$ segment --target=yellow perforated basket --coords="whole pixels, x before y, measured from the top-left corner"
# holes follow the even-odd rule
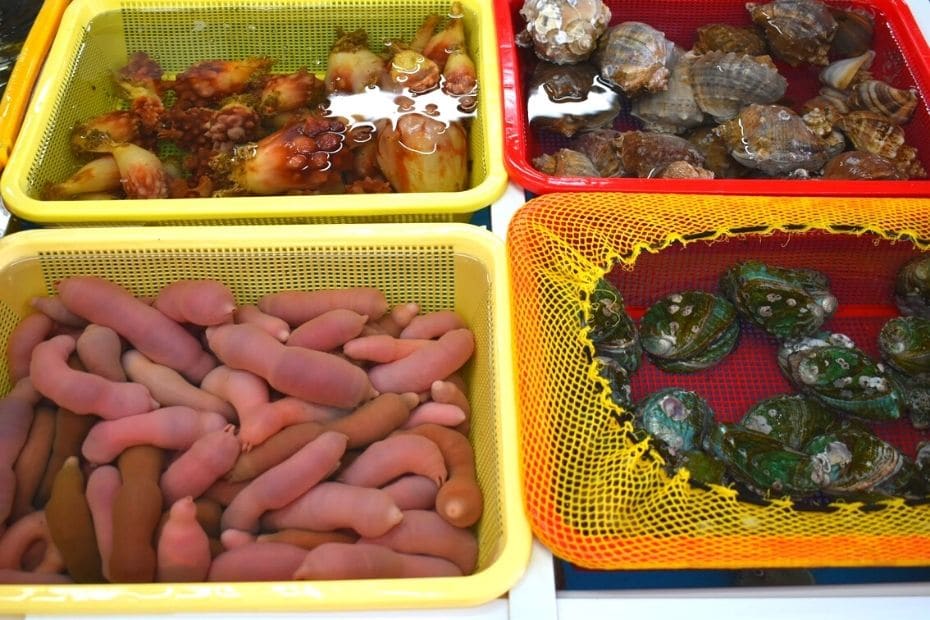
[[[930,504],[927,499],[837,500],[800,504],[785,498],[752,499],[732,486],[692,484],[687,470],[668,471],[650,439],[634,433],[630,413],[612,401],[608,384],[599,376],[585,325],[590,315],[589,295],[602,275],[619,287],[631,316],[637,319],[650,304],[670,293],[692,289],[716,291],[721,272],[739,260],[753,258],[788,267],[809,267],[826,273],[840,308],[823,328],[847,334],[870,355],[878,355],[876,335],[884,321],[898,314],[893,298],[893,278],[902,264],[930,248],[930,204],[927,200],[808,198],[593,193],[548,195],[531,200],[515,214],[506,237],[512,285],[524,496],[534,535],[557,556],[587,569],[723,568],[930,565]],[[645,359],[630,380],[633,402],[662,387],[676,386],[696,391],[708,401],[719,421],[735,422],[759,399],[793,391],[776,366],[776,340],[744,325],[736,349],[713,368],[686,376],[659,371]],[[874,426],[878,434],[913,458],[917,444],[930,438],[904,420]]]
[[[79,235],[62,229],[23,231],[0,240],[0,344],[4,351],[13,326],[28,312],[31,296],[53,293],[53,282],[74,274],[94,274],[116,281],[140,296],[150,296],[167,283],[182,278],[216,278],[229,285],[239,303],[253,303],[260,295],[283,289],[316,289],[355,286],[378,286],[392,304],[416,301],[426,310],[455,309],[475,334],[476,352],[463,371],[472,412],[470,437],[475,453],[478,479],[484,496],[484,514],[476,526],[479,548],[478,569],[470,576],[411,579],[237,583],[61,585],[0,585],[0,613],[94,613],[341,610],[467,606],[485,603],[505,593],[522,574],[528,560],[531,535],[522,507],[517,454],[508,279],[503,241],[482,228],[457,223],[435,224],[398,224],[237,227],[156,227],[84,228]],[[11,389],[4,358],[0,356],[0,395]]]
[[[499,65],[492,5],[479,0],[461,0],[469,54],[475,63],[479,87],[477,114],[469,126],[470,178],[466,189],[458,192],[386,194],[163,199],[131,201],[94,200],[80,201],[44,200],[39,197],[44,184],[64,180],[82,164],[71,152],[69,137],[74,124],[120,106],[111,73],[125,65],[130,54],[143,50],[159,62],[168,78],[199,61],[265,56],[275,60],[271,73],[286,73],[304,67],[322,77],[328,56],[339,27],[346,32],[365,28],[374,51],[391,38],[410,39],[428,14],[448,15],[452,0],[258,0],[251,2],[224,0],[76,0],[66,9],[1,181],[3,199],[9,210],[23,219],[48,225],[152,223],[190,224],[203,223],[314,223],[439,221],[467,221],[472,213],[494,202],[504,191],[508,177],[503,166]]]

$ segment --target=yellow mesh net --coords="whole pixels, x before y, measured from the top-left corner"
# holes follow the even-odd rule
[[[753,258],[788,267],[809,267],[826,273],[841,308],[824,328],[849,334],[866,352],[877,354],[876,335],[883,321],[896,314],[892,292],[896,269],[930,247],[930,203],[924,200],[811,198],[588,193],[546,195],[527,202],[513,218],[507,236],[512,293],[525,503],[535,535],[557,556],[584,568],[609,569],[894,566],[930,564],[930,502],[893,498],[871,503],[836,499],[811,508],[781,497],[752,502],[732,487],[692,484],[686,470],[669,471],[649,440],[635,437],[629,414],[611,400],[608,383],[599,376],[584,322],[591,312],[588,298],[599,278],[606,276],[621,290],[629,313],[636,318],[649,303],[669,293],[689,289],[714,290],[722,270],[737,260]],[[742,327],[738,346],[718,367],[690,375],[669,375],[643,362],[631,379],[634,401],[661,386],[678,385],[705,395],[719,421],[736,421],[755,400],[791,390],[776,366],[772,337]],[[918,442],[930,439],[906,420],[873,430],[913,458]]]

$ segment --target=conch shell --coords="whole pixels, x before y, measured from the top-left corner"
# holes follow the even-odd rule
[[[879,80],[866,80],[855,85],[850,92],[849,101],[850,106],[856,109],[867,110],[883,115],[895,123],[900,124],[906,123],[912,116],[916,108],[918,99],[915,89],[899,89]]]
[[[861,55],[834,61],[822,70],[819,75],[820,81],[825,85],[842,91],[847,89],[853,84],[869,77],[868,71],[876,55],[873,50],[868,50]]]
[[[525,29],[518,34],[516,40],[518,45],[532,47],[539,58],[558,64],[571,64],[588,59],[596,48],[598,39],[606,29],[611,19],[611,10],[600,0],[525,0],[520,12],[526,21]]]
[[[646,130],[664,133],[680,134],[703,123],[704,113],[695,101],[691,80],[691,64],[694,59],[692,54],[682,54],[675,52],[674,59],[670,62],[671,72],[666,90],[637,97],[632,103],[631,114],[642,121]]]
[[[646,92],[656,92],[666,89],[670,71],[668,66],[674,53],[675,44],[667,39],[664,33],[642,22],[628,21],[609,28],[599,41],[597,50],[593,56],[593,60],[598,67],[602,78],[618,88],[631,98]]]
[[[767,56],[755,57],[733,53],[710,52],[697,57],[691,65],[691,82],[695,100],[700,109],[712,116],[719,123],[735,117],[743,107],[751,103],[770,104],[781,99],[787,88],[787,82]]]
[[[818,0],[774,0],[766,4],[747,3],[746,7],[754,23],[762,28],[773,55],[793,66],[797,66],[806,63],[823,66],[828,65],[828,54],[832,40],[838,25],[827,6]]]

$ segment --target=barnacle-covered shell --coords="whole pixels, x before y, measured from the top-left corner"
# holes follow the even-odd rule
[[[823,470],[823,465],[808,454],[788,447],[781,442],[764,434],[744,427],[738,424],[716,424],[708,434],[704,447],[726,464],[728,473],[760,495],[778,495],[805,496],[818,492],[829,472]]]
[[[745,54],[753,56],[767,54],[767,46],[763,37],[753,28],[737,26],[725,23],[712,23],[699,26],[696,30],[696,38],[693,48],[696,52],[705,53],[713,51],[724,52],[733,52],[739,54]]]
[[[676,52],[669,64],[671,70],[666,89],[658,92],[645,94],[633,100],[631,108],[631,114],[642,121],[645,130],[655,132],[680,134],[703,123],[704,114],[695,101],[691,80],[691,65],[695,56]]]
[[[827,160],[838,152],[836,146],[818,135],[795,113],[786,106],[751,104],[741,110],[737,117],[718,126],[718,130],[728,146],[731,156],[745,166],[759,170],[767,175],[775,177],[788,175],[799,170],[813,172],[821,169]]]
[[[569,64],[586,60],[595,50],[598,39],[606,29],[611,17],[611,10],[600,0],[525,0],[519,13],[526,21],[525,29],[517,34],[517,45],[532,46],[537,56],[542,59],[559,64]]]
[[[597,371],[600,376],[607,380],[609,388],[611,401],[624,409],[631,410],[632,406],[631,388],[629,378],[629,373],[625,367],[614,358],[601,356],[596,356],[593,361],[597,366]]]
[[[552,154],[544,154],[533,159],[533,164],[536,169],[546,174],[557,177],[599,177],[598,170],[587,156],[571,149],[563,148]]]
[[[642,178],[654,178],[670,163],[676,161],[685,161],[699,167],[703,164],[703,157],[697,149],[685,139],[675,135],[636,131],[622,132],[614,141],[627,175]]]
[[[749,169],[737,162],[730,154],[729,149],[723,139],[715,129],[717,127],[703,126],[693,130],[686,135],[686,139],[697,148],[704,158],[703,167],[713,173],[716,178],[739,178],[744,177],[749,173]]]
[[[814,334],[835,311],[838,304],[836,297],[830,291],[828,278],[820,272],[810,269],[795,269],[769,265],[760,261],[747,260],[734,264],[722,274],[719,284],[722,294],[733,303],[738,312],[768,333],[782,340]]]
[[[834,61],[820,71],[819,76],[820,82],[826,86],[840,90],[845,90],[855,83],[863,81],[870,77],[868,70],[871,66],[876,54],[873,50],[869,50],[857,56]]]
[[[844,494],[871,490],[894,475],[902,467],[904,459],[901,451],[864,428],[849,426],[813,438],[804,450],[815,458],[831,465],[831,474],[823,487],[825,491],[835,494]]]
[[[733,349],[740,333],[736,310],[728,301],[714,294],[702,291],[686,291],[669,295],[651,305],[643,315],[640,325],[640,336],[644,352],[655,365],[664,370],[672,372],[694,372],[715,365]]]
[[[744,106],[753,103],[767,104],[776,102],[784,96],[787,86],[787,82],[767,56],[755,57],[743,54],[718,52],[710,52],[697,57],[691,64],[691,79],[694,99],[700,109],[712,116],[718,123],[736,117]]]
[[[600,40],[593,59],[600,71],[601,77],[631,97],[647,92],[655,92],[666,88],[670,71],[667,65],[673,53],[675,44],[667,39],[664,33],[643,22],[628,21],[610,27]]]
[[[621,107],[620,94],[599,81],[596,67],[586,62],[569,65],[560,65],[544,62],[538,62],[528,82],[527,116],[531,125],[535,128],[571,137],[581,131],[609,127],[620,112]]]
[[[621,159],[615,143],[616,138],[620,135],[619,131],[611,129],[597,129],[579,133],[575,135],[570,144],[570,148],[585,154],[592,162],[602,177],[616,177],[623,176],[624,172]]]
[[[892,161],[878,155],[857,150],[841,152],[829,160],[825,165],[822,171],[822,178],[826,179],[847,180],[898,180],[906,178]]]
[[[930,319],[918,316],[891,317],[881,328],[878,338],[879,350],[884,361],[890,366],[907,375],[918,383],[930,386]]]
[[[916,90],[895,88],[882,80],[864,80],[852,87],[849,97],[849,105],[855,109],[872,111],[885,117],[898,124],[906,123],[912,116],[917,107],[918,99]]]
[[[824,66],[828,64],[828,53],[838,24],[826,5],[816,0],[775,0],[766,4],[750,3],[745,4],[753,22],[762,28],[770,49],[775,56],[793,66],[797,66],[806,63]]]
[[[831,44],[830,55],[838,58],[856,56],[871,48],[874,31],[874,21],[871,16],[861,11],[831,7],[830,10],[837,23],[837,27]]]
[[[902,314],[930,318],[930,256],[923,255],[910,260],[899,269],[895,277],[894,292],[896,305]]]
[[[634,322],[626,311],[622,295],[618,289],[605,278],[600,278],[590,296],[591,314],[588,322],[590,338],[598,355],[615,359],[631,374],[638,368],[642,350],[639,333]]]
[[[837,423],[837,415],[814,400],[798,394],[781,394],[756,402],[740,419],[739,424],[747,428],[767,435],[793,449],[799,450],[815,436],[826,432]]]
[[[657,446],[662,453],[673,458],[685,452],[700,448],[707,432],[713,421],[713,411],[705,400],[695,392],[675,387],[668,387],[655,392],[636,403],[634,410],[634,425],[650,434],[657,441]]]
[[[883,365],[875,362],[859,348],[839,345],[815,346],[796,346],[791,342],[778,351],[778,363],[785,376],[796,389],[830,408],[868,420],[893,420],[901,417],[900,394],[895,383],[886,373]]]

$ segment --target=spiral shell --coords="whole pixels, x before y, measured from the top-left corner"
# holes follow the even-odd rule
[[[894,291],[896,304],[902,315],[930,318],[930,256],[923,255],[909,261],[899,269],[896,275]]]
[[[716,130],[716,127],[703,126],[693,130],[686,135],[686,139],[695,146],[704,158],[703,168],[713,173],[715,178],[743,178],[751,171],[739,163],[730,155],[728,146]]]
[[[881,356],[891,367],[907,375],[921,385],[930,386],[930,319],[918,316],[905,316],[890,318],[881,328],[878,339]]]
[[[671,71],[666,89],[655,93],[646,94],[633,100],[631,110],[631,114],[642,121],[646,130],[664,133],[679,134],[703,123],[704,113],[697,104],[694,97],[691,80],[691,66],[695,56],[680,53],[676,51],[670,63]]]
[[[519,14],[526,20],[526,28],[517,35],[517,44],[525,46],[532,46],[535,53],[539,58],[558,64],[569,64],[587,60],[596,48],[598,39],[606,29],[611,17],[611,10],[600,0],[525,0]]]
[[[597,69],[586,61],[568,65],[562,65],[546,62],[538,62],[528,83],[527,115],[531,125],[534,129],[560,134],[570,138],[579,132],[611,126],[621,110],[620,94],[597,80]]]
[[[831,56],[841,58],[857,56],[871,48],[874,31],[874,21],[871,16],[861,11],[831,7],[831,12],[838,25],[831,44],[830,52]]]
[[[647,92],[656,92],[666,88],[670,72],[668,65],[674,51],[674,43],[668,40],[662,32],[645,23],[628,21],[616,25],[608,29],[599,42],[593,60],[599,68],[601,77],[631,97]]]
[[[907,178],[898,169],[894,162],[878,155],[861,151],[846,151],[835,156],[826,163],[822,171],[822,178],[840,180],[898,180]]]
[[[564,147],[553,154],[545,154],[533,159],[533,164],[536,169],[546,174],[557,177],[596,177],[600,176],[597,169],[588,157],[582,153]]]
[[[616,177],[623,176],[625,172],[618,152],[615,143],[616,138],[620,136],[620,132],[612,129],[596,129],[577,134],[571,142],[570,148],[582,153],[590,159],[602,177]]]
[[[873,50],[868,50],[862,54],[854,57],[841,59],[831,63],[820,72],[819,79],[825,85],[840,90],[845,90],[858,81],[863,81],[869,77],[868,71],[876,55]]]
[[[697,57],[691,65],[691,79],[694,98],[699,108],[713,117],[718,123],[734,118],[748,103],[773,103],[781,99],[787,89],[787,82],[767,56],[757,57],[732,53],[710,52]]]
[[[713,51],[730,52],[755,56],[767,54],[767,46],[765,40],[754,28],[742,27],[724,23],[713,23],[700,26],[696,30],[696,38],[693,48],[695,52],[704,53]]]
[[[714,173],[702,167],[693,165],[685,161],[673,161],[666,165],[656,176],[656,178],[671,179],[710,179],[714,178]]]
[[[850,426],[813,438],[805,450],[816,458],[832,464],[834,471],[824,486],[826,492],[834,494],[843,494],[868,491],[886,481],[899,471],[904,463],[904,455],[896,448],[865,429],[860,427]]]
[[[835,125],[845,134],[855,149],[879,155],[888,159],[895,160],[901,147],[905,144],[905,134],[901,127],[882,114],[866,110],[855,110],[843,116]]]
[[[852,88],[849,97],[849,105],[856,109],[871,111],[884,116],[893,122],[900,124],[906,123],[912,116],[917,107],[918,99],[916,90],[895,88],[883,81],[871,79],[860,82]]]
[[[816,0],[775,0],[766,4],[747,3],[746,7],[753,22],[762,28],[773,55],[793,66],[797,66],[806,63],[823,66],[828,64],[828,54],[833,37],[838,26],[836,21],[826,5]]]
[[[828,410],[816,401],[798,394],[781,394],[758,401],[748,409],[739,422],[741,426],[764,434],[779,441],[792,449],[799,450],[814,437],[828,431],[837,421],[837,415]]]
[[[683,161],[700,167],[703,163],[703,156],[692,144],[683,138],[674,135],[635,131],[627,131],[620,134],[615,142],[622,164],[627,176],[635,176],[641,178],[653,178],[672,162]]]

